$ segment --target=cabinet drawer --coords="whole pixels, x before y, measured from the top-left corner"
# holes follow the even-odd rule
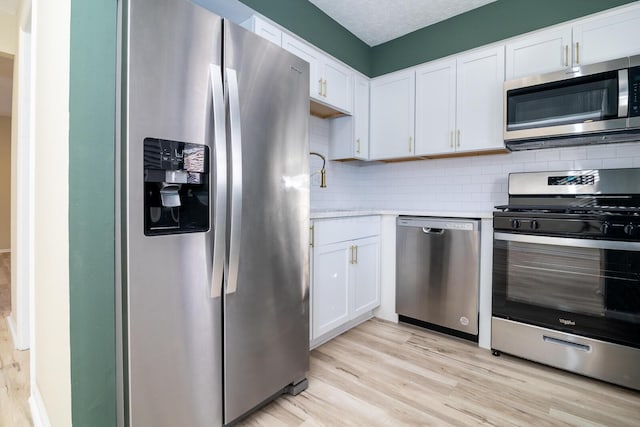
[[[319,246],[334,243],[379,235],[380,233],[380,216],[360,216],[354,217],[334,219],[324,219],[314,220],[314,242],[315,246]]]

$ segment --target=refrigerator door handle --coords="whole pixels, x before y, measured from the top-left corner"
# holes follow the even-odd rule
[[[211,298],[221,297],[225,264],[226,246],[226,240],[227,168],[226,137],[225,124],[225,112],[221,66],[210,64],[209,71],[212,99],[213,140],[212,144],[215,172],[211,175],[215,176],[213,208],[213,243],[211,293]]]
[[[227,285],[226,290],[227,294],[235,293],[237,289],[241,236],[242,194],[242,146],[240,116],[239,93],[236,69],[226,68],[226,85],[228,100],[228,115],[230,136],[230,140],[231,194],[230,225],[228,259]]]

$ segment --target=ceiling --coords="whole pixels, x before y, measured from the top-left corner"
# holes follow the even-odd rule
[[[308,0],[371,47],[375,46],[430,25],[495,1],[496,0],[348,0]]]

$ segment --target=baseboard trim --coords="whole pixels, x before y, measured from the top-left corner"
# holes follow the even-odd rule
[[[6,317],[6,322],[11,336],[14,349],[22,351],[29,350],[30,346],[28,342],[26,344],[22,342],[17,333],[17,326],[13,319],[11,315]]]
[[[355,318],[315,339],[311,340],[310,345],[310,351],[321,345],[362,323],[374,317],[373,314],[373,309]]]
[[[29,404],[34,427],[52,427],[48,417],[45,406],[39,391],[38,386],[32,383],[31,386],[31,395],[29,399]]]

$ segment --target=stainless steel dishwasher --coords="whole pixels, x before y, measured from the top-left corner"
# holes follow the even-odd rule
[[[478,327],[478,306],[480,239],[480,221],[471,219],[399,216],[397,220],[396,251],[396,311],[402,321],[415,324],[477,341]]]

